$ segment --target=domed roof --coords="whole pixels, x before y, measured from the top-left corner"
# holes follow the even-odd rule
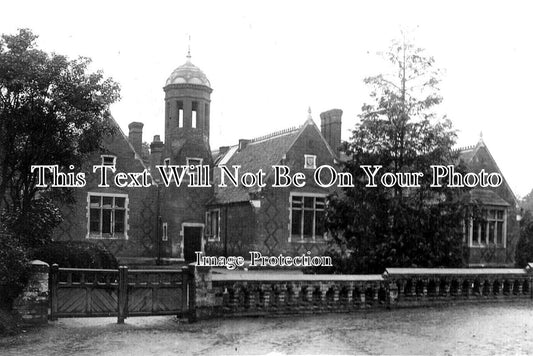
[[[206,86],[210,88],[210,83],[206,76],[204,72],[193,64],[190,59],[190,52],[187,56],[187,60],[186,63],[180,66],[173,71],[169,77],[166,82],[166,86],[173,84],[193,84]]]

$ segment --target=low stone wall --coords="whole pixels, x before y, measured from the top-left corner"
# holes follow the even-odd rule
[[[397,306],[419,306],[458,302],[472,302],[477,303],[495,301],[508,301],[532,298],[531,289],[532,276],[528,269],[469,269],[389,268],[384,272],[384,278],[389,281],[389,287],[391,292],[393,304]]]
[[[191,274],[194,274],[194,301],[191,305],[193,320],[218,316],[250,316],[299,313],[346,312],[371,308],[415,307],[447,303],[468,302],[476,303],[492,301],[509,301],[529,299],[533,296],[531,286],[533,274],[527,269],[455,269],[393,268],[387,269],[383,275],[306,275],[302,274],[243,272],[227,274],[213,274],[209,268],[191,266]]]
[[[29,325],[33,325],[46,324],[48,320],[49,298],[49,265],[41,261],[35,260],[31,262],[31,267],[30,276],[27,284],[20,295],[15,300],[13,306],[14,310],[18,312],[24,324]]]

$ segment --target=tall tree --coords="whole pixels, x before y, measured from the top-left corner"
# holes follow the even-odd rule
[[[43,217],[42,224],[47,225],[57,223],[57,212],[48,204],[42,201],[36,202],[36,197],[42,197],[42,188],[37,187],[36,175],[31,172],[31,165],[57,165],[61,171],[70,172],[69,166],[80,167],[87,155],[99,149],[104,135],[112,133],[112,129],[109,123],[110,116],[109,105],[119,99],[119,87],[112,79],[104,77],[102,72],[88,73],[89,59],[81,57],[72,61],[61,55],[47,53],[37,48],[35,42],[38,37],[29,30],[23,29],[14,35],[2,35],[0,42],[0,212],[4,212],[4,220],[21,227],[30,221],[35,225],[39,223],[34,220],[37,216]]]
[[[363,105],[360,120],[353,131],[350,141],[345,143],[344,150],[348,158],[344,170],[354,176],[355,187],[346,189],[330,201],[327,220],[328,226],[334,237],[334,242],[348,252],[349,259],[338,263],[348,272],[383,272],[383,268],[398,266],[459,266],[462,260],[462,226],[466,205],[462,203],[463,189],[445,187],[431,188],[431,165],[446,165],[456,163],[459,155],[453,149],[456,137],[450,121],[435,114],[434,109],[442,101],[438,87],[440,74],[432,57],[404,38],[394,41],[384,56],[394,69],[390,75],[383,74],[367,78],[365,82],[370,88],[370,102]],[[397,174],[420,172],[424,174],[419,187],[404,187],[398,184],[388,188],[378,182],[377,187],[367,187],[368,179],[361,165],[382,165],[376,176],[377,183],[386,172]]]

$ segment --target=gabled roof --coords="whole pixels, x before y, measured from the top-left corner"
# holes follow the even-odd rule
[[[467,167],[471,167],[474,158],[478,152],[481,148],[485,148],[486,151],[489,157],[492,161],[497,171],[503,178],[503,183],[505,187],[511,194],[513,198],[516,206],[518,204],[518,200],[516,196],[508,184],[497,164],[483,140],[481,135],[478,144],[461,148],[458,149],[459,153],[459,160],[463,162]],[[479,200],[485,204],[494,205],[506,205],[504,204],[499,204],[498,201],[502,201],[509,205],[509,204],[502,199],[493,192],[493,193],[499,200],[494,197],[489,197],[486,192],[483,196],[473,192],[479,191],[481,190],[476,189],[470,193],[472,199],[479,198]],[[488,200],[486,204],[483,199]]]
[[[255,173],[261,169],[266,174],[265,181],[269,176],[272,170],[272,166],[280,163],[281,161],[305,129],[311,125],[316,129],[332,156],[335,157],[335,155],[312,119],[308,118],[302,127],[294,127],[276,132],[250,140],[243,148],[239,149],[239,145],[232,146],[222,155],[214,158],[217,166],[225,165],[233,173],[232,165],[240,165],[240,173],[250,172]],[[250,201],[250,193],[256,191],[252,188],[246,188],[241,185],[234,187],[233,184],[226,182],[227,187],[218,187],[220,180],[220,176],[219,169],[215,169],[214,173],[215,187],[215,196],[211,203],[228,203]]]
[[[116,139],[120,139],[124,141],[124,142],[128,147],[134,155],[134,159],[139,162],[143,169],[147,169],[147,166],[141,157],[141,153],[136,152],[133,146],[123,131],[120,126],[114,118],[114,117],[110,115],[109,118],[110,126],[114,127],[116,130],[115,134],[109,138],[112,140]]]
[[[473,189],[469,192],[470,202],[478,202],[484,205],[499,206],[509,206],[511,205],[499,196],[493,191],[488,189]]]

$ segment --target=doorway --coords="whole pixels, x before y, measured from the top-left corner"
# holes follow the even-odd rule
[[[203,226],[189,226],[184,223],[183,230],[183,243],[184,241],[183,249],[183,256],[186,263],[188,263],[196,261],[196,256],[195,252],[198,251],[202,252],[203,250],[202,238]]]

